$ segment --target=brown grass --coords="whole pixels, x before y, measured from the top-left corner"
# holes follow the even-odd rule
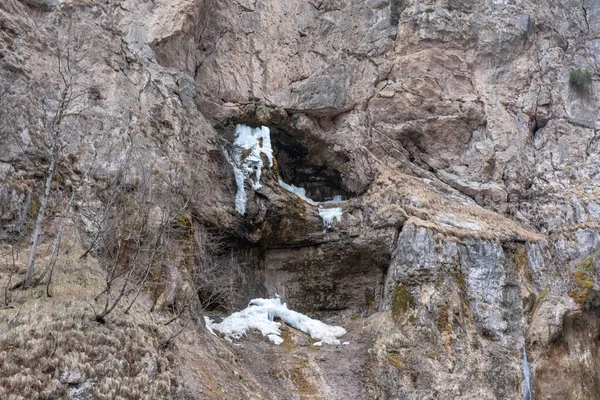
[[[384,166],[380,166],[380,172],[373,185],[378,188],[367,193],[364,200],[366,204],[378,204],[378,208],[374,213],[381,218],[388,219],[391,213],[405,219],[407,224],[429,228],[443,234],[460,238],[480,238],[488,240],[510,241],[515,240],[533,242],[546,241],[546,236],[527,230],[516,222],[492,211],[487,210],[475,204],[465,204],[456,197],[441,192],[423,181],[390,169]],[[460,221],[474,220],[480,223],[482,230],[476,231],[446,225],[438,222],[439,217],[451,215]],[[415,196],[419,201],[419,206],[415,207],[412,203]]]
[[[439,310],[437,322],[438,327],[442,336],[442,340],[445,347],[448,348],[452,345],[452,333],[453,332],[452,327],[449,316],[449,309],[448,305],[442,305]]]
[[[102,274],[96,262],[90,257],[80,261],[77,256],[84,251],[71,240],[65,240],[62,250],[64,254],[56,265],[51,290],[54,296],[47,298],[44,285],[21,291],[13,291],[11,308],[0,310],[0,399],[46,399],[67,398],[71,389],[86,383],[95,399],[156,399],[167,396],[178,385],[171,370],[173,358],[170,352],[161,350],[160,343],[170,334],[170,328],[163,326],[140,305],[135,305],[129,316],[119,312],[104,325],[92,321],[91,305],[95,294],[103,283]],[[42,266],[49,254],[49,244],[40,247],[38,263]],[[6,269],[1,269],[0,274],[0,287],[4,287],[7,278]],[[20,312],[8,327],[7,320],[14,314],[16,309]]]
[[[396,369],[399,373],[401,373],[405,370],[402,359],[396,350],[393,349],[388,351],[386,355],[386,358]]]

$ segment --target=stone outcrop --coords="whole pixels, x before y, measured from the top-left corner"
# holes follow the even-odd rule
[[[125,164],[131,171],[131,190],[152,180],[158,192],[170,193],[174,181],[196,224],[227,236],[248,274],[230,278],[240,289],[237,308],[253,297],[280,294],[295,309],[344,320],[356,329],[347,355],[324,352],[322,365],[300,344],[291,356],[263,348],[299,367],[280,378],[299,395],[274,389],[276,399],[318,395],[337,399],[357,392],[357,398],[519,398],[523,392],[522,348],[530,355],[534,398],[592,399],[598,393],[598,265],[596,253],[600,247],[600,149],[598,112],[600,53],[600,3],[596,1],[371,0],[363,2],[324,0],[32,1],[9,0],[0,4],[1,132],[0,240],[15,240],[26,233],[48,163],[42,151],[43,133],[61,87],[58,71],[69,61],[77,92],[62,132],[60,157],[53,189],[57,199],[75,190],[81,236],[90,241],[97,229],[91,221],[102,210],[105,182],[120,178]],[[246,181],[248,199],[244,216],[235,211],[236,182],[228,159],[237,123],[269,126],[276,164],[262,168],[261,187],[254,191]],[[281,187],[279,179],[307,189],[308,196],[321,202],[342,194],[342,218],[325,227],[319,211],[331,205],[313,204]],[[249,343],[250,350],[237,349],[242,375],[252,377],[254,352],[266,345]],[[177,300],[176,287],[187,287],[177,275],[163,297],[166,308]],[[347,381],[332,372],[337,356],[353,370]],[[590,79],[578,84],[571,76],[576,69],[590,72]],[[262,397],[268,398],[270,382],[258,376],[251,386],[266,388]],[[256,362],[257,370],[277,376],[264,361]],[[82,58],[65,60],[65,52],[81,50]]]

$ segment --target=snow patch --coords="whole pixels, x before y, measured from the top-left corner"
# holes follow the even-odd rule
[[[312,205],[318,205],[318,202],[316,202],[306,196],[306,191],[304,188],[298,187],[294,185],[285,183],[279,177],[279,185],[286,190],[297,195],[298,196],[303,200],[308,203]]]
[[[206,327],[210,332],[218,331],[224,334],[227,340],[239,339],[246,335],[249,330],[258,330],[277,346],[282,343],[280,323],[273,321],[274,318],[279,318],[293,328],[303,331],[322,344],[340,344],[338,338],[346,334],[346,330],[338,326],[331,326],[298,312],[288,309],[286,304],[281,302],[279,297],[272,299],[252,299],[246,309],[234,313],[218,324],[209,318],[205,316]]]
[[[244,184],[246,179],[251,179],[253,189],[257,190],[261,188],[260,180],[263,166],[263,160],[260,154],[265,154],[269,163],[269,167],[273,167],[273,154],[270,137],[270,131],[268,127],[262,126],[258,128],[253,128],[240,124],[236,126],[234,146],[231,157],[227,157],[233,168],[237,187],[235,203],[236,211],[243,215],[245,212],[247,197]]]
[[[331,228],[332,224],[333,224],[334,220],[341,222],[342,216],[342,208],[336,208],[319,208],[319,215],[323,220],[324,227],[327,229]]]
[[[308,203],[312,205],[327,204],[336,204],[347,203],[347,200],[343,200],[342,195],[335,195],[333,199],[328,201],[320,202],[311,199],[306,196],[306,191],[304,188],[296,186],[292,184],[288,184],[283,181],[279,177],[279,185],[286,190],[297,195],[303,200]]]
[[[210,318],[206,316],[204,316],[205,325],[207,329],[212,335],[217,336],[213,330],[212,327],[212,320],[210,320]]]

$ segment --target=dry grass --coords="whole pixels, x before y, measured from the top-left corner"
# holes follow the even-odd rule
[[[525,229],[519,224],[497,213],[485,209],[471,202],[464,201],[458,196],[447,193],[443,193],[423,181],[381,166],[380,173],[373,184],[378,188],[370,191],[365,195],[365,203],[379,205],[375,211],[377,217],[389,219],[389,213],[401,215],[406,224],[425,227],[449,236],[460,238],[479,238],[488,240],[542,242],[546,240],[545,236]],[[460,222],[466,222],[475,221],[481,226],[481,230],[471,230],[440,223],[440,219],[450,216]],[[414,199],[418,199],[418,205],[414,205]]]
[[[397,351],[398,350],[392,349],[387,351],[386,359],[396,368],[399,373],[403,372],[405,367],[404,367],[402,359],[399,355]]]
[[[166,398],[178,386],[171,370],[172,356],[170,352],[161,350],[161,343],[170,333],[170,328],[162,325],[160,317],[145,311],[150,308],[135,304],[129,316],[118,311],[105,325],[94,322],[91,307],[94,296],[103,285],[103,277],[101,269],[91,257],[83,260],[77,260],[84,250],[75,243],[72,236],[63,242],[63,254],[56,265],[51,288],[52,297],[46,297],[46,287],[42,285],[23,291],[13,291],[10,307],[0,310],[0,399],[45,399],[68,398],[83,387],[97,399],[155,399]],[[49,254],[49,243],[40,248],[39,264],[43,265]],[[4,264],[0,272],[0,286],[4,289],[9,272]],[[8,325],[7,321],[15,315],[18,309],[18,314]]]
[[[566,225],[561,227],[552,233],[553,236],[563,235],[568,233],[575,232],[579,230],[600,230],[600,224],[593,222],[583,222],[585,223],[580,223],[572,225]]]
[[[572,277],[574,288],[569,291],[569,295],[585,310],[597,307],[598,298],[597,300],[598,293],[593,289],[596,283],[595,277],[596,273],[596,266],[600,257],[600,251],[596,251],[580,263],[576,265]]]

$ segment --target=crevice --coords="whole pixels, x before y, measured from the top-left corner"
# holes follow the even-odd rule
[[[331,244],[347,242],[352,239],[358,237],[358,235],[351,235],[353,236],[348,236],[340,239],[332,240],[329,239],[316,242],[314,241],[309,243],[303,244],[297,244],[269,246],[265,247],[266,250],[287,250],[305,248],[310,248],[312,247],[317,248],[324,245],[329,245]]]
[[[589,34],[590,30],[589,24],[587,16],[587,12],[586,8],[582,5],[583,14],[587,29],[587,33]]]
[[[240,4],[239,2],[234,0],[235,4],[237,4],[243,12],[254,12],[254,9],[249,8],[244,6],[245,5]],[[255,4],[254,5],[255,7]]]
[[[531,131],[533,140],[534,139],[537,139],[537,133],[542,127],[541,128],[538,124],[537,118],[534,117],[533,123],[534,121],[534,123]]]

